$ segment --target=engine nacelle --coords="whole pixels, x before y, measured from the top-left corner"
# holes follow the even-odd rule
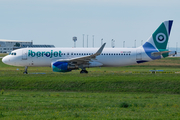
[[[77,66],[69,65],[68,62],[63,62],[57,61],[59,62],[53,62],[51,63],[51,67],[53,72],[68,72],[74,69],[78,69],[78,67]]]

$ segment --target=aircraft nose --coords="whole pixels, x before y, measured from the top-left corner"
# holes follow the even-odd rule
[[[7,57],[3,57],[2,60],[3,63],[7,64],[8,62],[8,58]]]

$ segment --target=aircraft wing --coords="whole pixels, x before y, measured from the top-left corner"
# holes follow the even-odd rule
[[[102,52],[106,44],[107,43],[104,43],[95,54],[85,56],[73,58],[67,59],[61,59],[56,61],[70,62],[68,63],[73,64],[78,64],[76,65],[85,64],[90,64],[88,63],[92,60],[96,60],[96,56],[100,55]]]

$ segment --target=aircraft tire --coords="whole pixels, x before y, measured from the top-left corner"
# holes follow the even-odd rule
[[[28,72],[23,72],[23,74],[28,74]]]
[[[86,73],[88,73],[88,71],[86,70],[81,70],[80,72],[81,74]]]

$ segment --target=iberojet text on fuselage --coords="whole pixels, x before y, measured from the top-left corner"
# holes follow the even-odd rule
[[[44,56],[52,58],[53,57],[61,57],[61,51],[54,51],[52,49],[49,53],[49,51],[45,52],[47,51],[41,51],[43,52],[39,51],[35,52],[31,50],[28,51],[28,56],[31,57],[43,57]]]

